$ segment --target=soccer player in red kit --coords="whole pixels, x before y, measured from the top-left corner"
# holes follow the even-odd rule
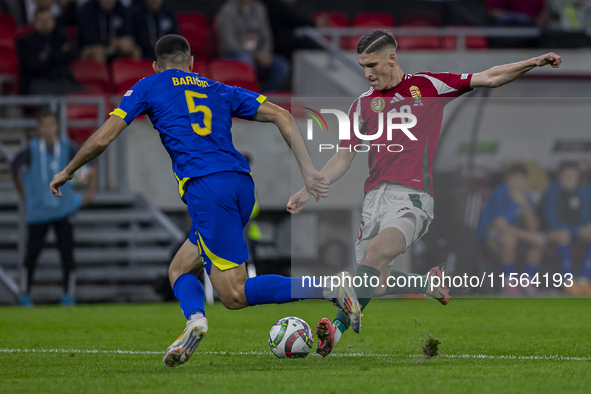
[[[479,73],[463,74],[423,72],[405,75],[397,62],[396,41],[392,33],[385,30],[376,30],[360,39],[357,48],[359,63],[372,87],[354,101],[349,111],[349,119],[352,126],[351,139],[342,140],[338,150],[321,171],[333,184],[347,171],[361,145],[370,146],[368,155],[369,175],[365,183],[361,226],[356,244],[357,276],[367,278],[356,291],[363,310],[372,298],[388,294],[424,294],[446,305],[449,301],[449,290],[443,286],[430,286],[433,276],[443,276],[439,268],[433,268],[424,276],[406,273],[394,268],[388,269],[393,260],[426,233],[433,218],[433,206],[432,169],[442,123],[444,106],[451,100],[477,87],[495,88],[513,81],[533,68],[549,65],[557,69],[562,62],[561,56],[551,53],[520,62],[497,66]],[[326,357],[349,325],[346,315],[338,313],[334,321],[324,318],[318,323],[317,330],[319,341],[317,352]],[[304,188],[289,199],[288,210],[294,215],[301,210],[310,196]],[[387,113],[397,113],[402,124],[406,123],[409,127],[387,134]],[[380,121],[383,132],[377,139],[371,139],[380,128]],[[406,286],[390,286],[395,281]]]

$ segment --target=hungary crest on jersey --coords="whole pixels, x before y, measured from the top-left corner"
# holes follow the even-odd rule
[[[414,85],[409,88],[412,98],[416,100],[422,98],[420,90],[416,85],[415,87]]]

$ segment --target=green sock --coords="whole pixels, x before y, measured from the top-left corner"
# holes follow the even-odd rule
[[[372,298],[379,283],[380,271],[372,267],[365,265],[359,265],[358,267],[356,276],[362,278],[361,286],[355,289],[362,311],[368,305]],[[350,325],[349,320],[343,311],[339,310],[333,323],[342,334]],[[377,286],[372,286],[371,281],[371,277],[378,277],[372,281]],[[362,279],[366,274],[366,280]],[[358,279],[356,283],[360,283]]]
[[[385,295],[400,294],[425,294],[428,288],[428,284],[424,276],[416,274],[407,273],[392,267],[390,274],[389,284],[397,284],[394,286],[387,285]],[[405,285],[398,287],[398,283]]]

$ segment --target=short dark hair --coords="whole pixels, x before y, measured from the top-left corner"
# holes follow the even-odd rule
[[[561,174],[564,170],[571,169],[575,169],[580,172],[580,168],[578,162],[574,161],[564,161],[562,162],[561,162],[557,170],[557,175]]]
[[[358,41],[357,48],[357,54],[369,53],[368,54],[382,49],[388,46],[393,46],[395,51],[397,48],[397,42],[393,34],[389,31],[380,29],[372,31],[373,32],[364,36]]]
[[[529,175],[528,174],[528,171],[525,165],[518,163],[519,164],[514,164],[508,167],[506,171],[505,172],[505,176],[508,176],[516,174],[521,174],[525,176]]]
[[[182,64],[188,61],[191,55],[190,46],[187,40],[183,36],[172,34],[164,36],[158,40],[155,46],[156,61],[162,66],[168,64]]]
[[[50,108],[46,107],[43,107],[37,111],[36,115],[35,115],[38,122],[47,117],[53,117],[57,123],[59,121],[57,116],[55,112],[53,112]]]

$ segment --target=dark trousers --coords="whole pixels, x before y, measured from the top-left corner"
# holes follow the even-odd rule
[[[70,217],[59,221],[37,224],[28,225],[28,239],[27,252],[24,265],[27,270],[28,279],[27,282],[27,292],[30,293],[34,271],[37,263],[38,257],[44,245],[44,240],[50,226],[53,226],[56,234],[58,248],[61,255],[63,275],[63,283],[64,293],[68,293],[68,285],[71,271],[75,270],[75,262],[73,256],[73,230],[70,221]]]

